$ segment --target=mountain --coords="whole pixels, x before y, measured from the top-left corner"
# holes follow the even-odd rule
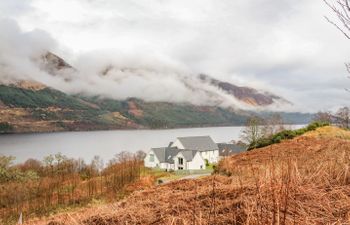
[[[210,77],[210,76],[204,74],[200,74],[199,77],[202,81],[205,81],[214,86],[220,89],[230,95],[245,103],[256,106],[266,106],[271,105],[278,102],[280,103],[287,104],[291,104],[291,103],[283,98],[268,92],[260,92],[257,90],[252,88],[246,87],[242,87],[226,82],[221,81]]]
[[[0,128],[6,124],[10,125],[2,129],[3,132],[47,132],[73,130],[127,129],[146,128],[164,128],[187,127],[213,126],[236,125],[243,125],[248,117],[252,113],[245,111],[239,111],[231,109],[212,106],[197,106],[189,104],[185,104],[164,102],[146,102],[142,100],[133,98],[122,100],[107,99],[107,98],[79,96],[73,96],[48,87],[40,87],[35,89],[31,86],[24,88],[22,83],[21,87],[13,85],[0,85],[0,124]],[[307,123],[311,118],[311,114],[291,113],[282,113],[282,115],[289,123]]]
[[[39,67],[40,68],[44,71],[53,76],[59,76],[63,77],[66,82],[67,82],[71,81],[72,77],[69,75],[77,70],[70,65],[66,61],[55,54],[50,52],[47,52],[47,53],[41,56],[41,58],[36,60],[36,64],[37,62]]]
[[[199,92],[205,94],[208,99],[214,98],[216,105],[220,105],[221,103],[230,99],[240,103],[243,105],[256,107],[257,106],[263,106],[261,107],[271,106],[275,104],[284,105],[291,105],[292,103],[281,97],[266,91],[258,90],[250,87],[238,86],[231,83],[219,80],[204,74],[199,74],[199,75],[177,72],[172,75],[178,78],[178,81],[182,83],[183,85],[194,93]],[[169,73],[169,71],[164,72],[160,72],[155,69],[141,66],[135,68],[110,64],[107,64],[97,72],[96,76],[107,77],[112,77],[110,82],[122,82],[127,77],[133,76],[136,77],[143,77],[150,80],[150,76],[159,74],[160,73]],[[48,51],[38,62],[41,68],[50,74],[55,76],[57,75],[64,76],[64,79],[68,82],[75,79],[74,74],[67,73],[66,71],[77,71],[72,66],[63,59],[56,55]]]
[[[97,95],[93,96],[82,94],[71,95],[32,80],[17,80],[10,83],[0,84],[0,132],[4,133],[19,132],[47,132],[71,130],[125,129],[191,127],[210,126],[243,125],[252,112],[232,107],[223,107],[212,105],[203,106],[186,103],[180,103],[160,101],[149,102],[136,98],[128,98],[124,100],[118,100]],[[197,81],[216,88],[204,89],[211,95],[221,96],[221,93],[216,93],[212,90],[221,90],[224,94],[253,106],[268,106],[277,102],[289,103],[281,97],[265,92],[263,93],[251,88],[238,86],[211,78],[206,75],[199,75]],[[48,53],[37,61],[39,67],[53,76],[62,76],[65,82],[70,82],[74,79],[69,72],[77,71],[72,66],[53,53]],[[288,123],[304,123],[310,120],[311,114],[291,113],[281,113]],[[114,68],[110,66],[108,70],[103,70],[103,76],[108,76],[109,71]],[[200,89],[202,84],[192,88]],[[189,86],[193,84],[185,80]]]

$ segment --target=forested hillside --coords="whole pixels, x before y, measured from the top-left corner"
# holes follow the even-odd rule
[[[72,130],[124,129],[149,128],[165,128],[188,127],[215,126],[243,125],[252,112],[212,106],[196,106],[191,104],[162,102],[146,102],[142,100],[134,98],[130,98],[125,100],[117,100],[98,97],[100,96],[90,97],[79,95],[69,95],[60,91],[45,86],[38,88],[26,88],[14,85],[0,85],[0,132],[4,133],[23,132],[46,132]],[[308,122],[311,118],[311,114],[289,113],[283,113],[282,115],[288,123],[303,123]]]

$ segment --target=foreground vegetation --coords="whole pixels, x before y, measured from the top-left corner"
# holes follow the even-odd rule
[[[94,200],[112,201],[124,197],[127,193],[126,186],[134,183],[140,179],[143,169],[142,155],[133,155],[126,153],[120,153],[104,168],[103,163],[99,157],[95,157],[90,164],[86,164],[83,160],[78,160],[70,159],[60,154],[54,156],[50,155],[42,161],[31,159],[22,164],[12,166],[13,158],[11,157],[0,156],[0,224],[13,224],[21,213],[27,218],[31,217],[48,215],[58,210],[70,207],[81,207]]]
[[[31,224],[39,225],[54,224],[116,225],[123,224],[178,224],[219,225],[235,224],[350,224],[350,174],[348,170],[350,163],[350,132],[338,128],[325,126],[295,138],[263,148],[245,152],[226,158],[220,162],[215,175],[195,180],[181,180],[158,186],[152,186],[142,191],[135,192],[125,199],[114,204],[88,209],[78,213],[66,213],[44,220],[37,220]]]

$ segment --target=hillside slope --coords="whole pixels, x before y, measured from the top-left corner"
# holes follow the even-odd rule
[[[96,97],[72,96],[51,88],[45,87],[33,89],[31,85],[29,89],[27,83],[24,88],[21,82],[21,87],[10,85],[0,85],[0,123],[10,126],[3,129],[0,125],[0,132],[12,133],[21,132],[44,132],[70,130],[124,129],[143,128],[162,128],[185,127],[215,126],[222,125],[242,125],[247,117],[247,114],[241,113],[237,113],[232,110],[215,107],[205,107],[195,106],[188,104],[177,104],[162,102],[152,102],[148,103],[137,99],[118,100],[108,99],[103,99]]]
[[[285,104],[293,104],[279,96],[272,94],[268,92],[262,92],[252,88],[248,87],[243,87],[235,85],[231,83],[218,80],[211,77],[207,75],[202,74],[200,75],[199,76],[200,80],[207,82],[211,85],[218,88],[228,94],[234,97],[247,104],[255,106],[266,106],[271,105],[278,102],[278,103]]]
[[[134,122],[117,113],[111,114],[111,116],[107,117],[111,112],[101,109],[97,106],[81,99],[66,94],[57,90],[45,87],[39,89],[25,88],[14,86],[0,85],[0,123],[9,125],[5,130],[0,128],[0,132],[10,133],[25,132],[46,132],[72,130],[85,130],[108,129],[118,129],[127,127],[134,128],[138,127]]]
[[[213,106],[197,106],[189,104],[162,102],[146,102],[139,99],[132,98],[124,100],[117,100],[98,97],[100,96],[90,97],[79,95],[73,96],[35,82],[21,81],[14,84],[8,85],[0,84],[0,133],[41,132],[47,132],[73,130],[128,129],[143,128],[164,128],[187,127],[215,126],[238,125],[243,125],[248,117],[252,113],[248,112]],[[307,121],[311,118],[311,114],[289,113],[283,115],[289,123],[295,123]],[[287,120],[291,116],[297,119]]]
[[[350,175],[349,171],[350,159],[350,140],[332,136],[332,132],[327,135],[322,137],[310,134],[257,150],[243,153],[225,159],[219,164],[218,174],[196,180],[182,180],[136,192],[126,199],[118,203],[71,214],[64,214],[44,220],[35,221],[35,224],[62,224],[74,224],[78,223],[90,225],[111,224],[235,224],[350,224]],[[316,132],[325,132],[328,128],[322,128]],[[343,132],[337,128],[330,128],[334,131]]]

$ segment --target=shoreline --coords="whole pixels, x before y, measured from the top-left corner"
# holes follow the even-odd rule
[[[151,128],[147,127],[143,128],[119,128],[113,129],[115,128],[105,129],[90,129],[74,130],[70,130],[44,131],[42,132],[38,131],[32,132],[18,132],[0,133],[0,136],[25,135],[32,134],[41,134],[62,133],[69,133],[88,132],[115,131],[156,131],[167,130],[186,129],[205,128],[209,128],[214,127],[212,128],[229,127],[243,127],[246,125],[242,124],[239,125],[235,124],[222,124],[218,125],[212,124],[213,125],[192,126],[182,126],[167,128]],[[284,125],[289,126],[293,126],[306,125],[304,124],[300,124],[298,123],[294,124],[290,123]]]

